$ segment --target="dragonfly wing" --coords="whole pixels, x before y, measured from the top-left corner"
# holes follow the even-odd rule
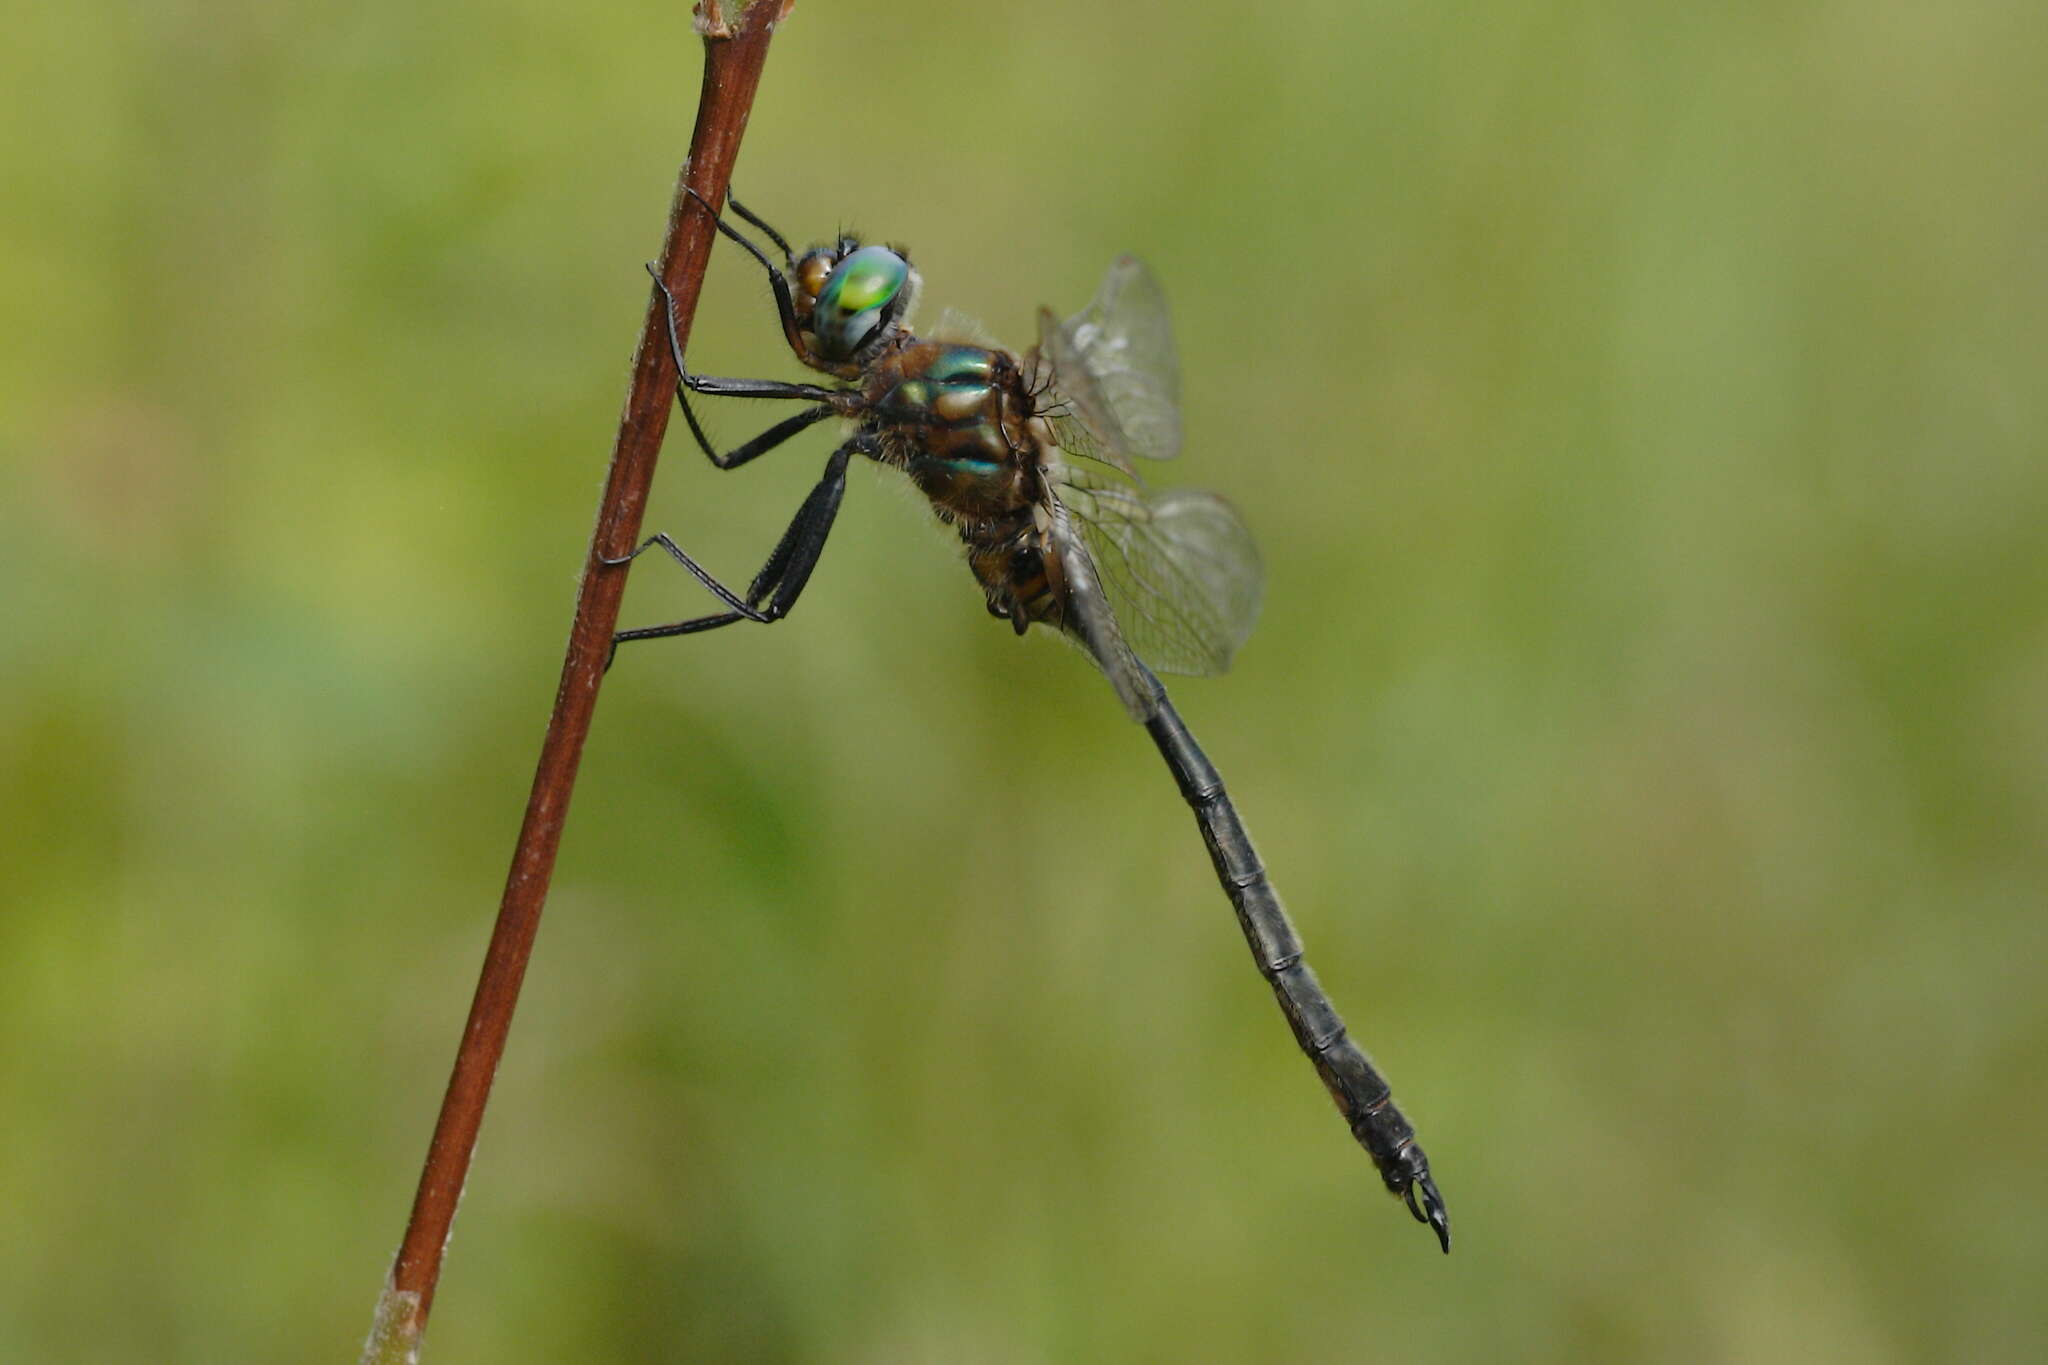
[[[1178,454],[1181,443],[1178,358],[1163,290],[1143,262],[1127,254],[1111,264],[1094,300],[1082,311],[1061,322],[1047,309],[1040,309],[1040,354],[1050,367],[1050,383],[1058,400],[1048,412],[1062,447],[1132,473],[1129,456],[1166,460]]]
[[[1065,466],[1059,496],[1088,551],[1093,580],[1099,584],[1126,648],[1160,671],[1198,675],[1224,672],[1251,632],[1262,601],[1263,568],[1254,539],[1233,507],[1221,497],[1199,490],[1175,489],[1153,494],[1117,478]]]
[[[1066,592],[1064,628],[1082,646],[1109,679],[1129,713],[1143,724],[1156,712],[1157,693],[1153,683],[1123,637],[1083,531],[1069,511],[1056,498],[1051,501],[1053,541],[1059,553]]]
[[[991,349],[1000,349],[1000,344],[979,320],[960,310],[950,306],[942,311],[936,323],[929,331],[921,334],[927,339],[963,343]]]

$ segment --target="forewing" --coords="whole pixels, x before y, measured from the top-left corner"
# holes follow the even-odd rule
[[[1047,409],[1062,447],[1132,473],[1128,458],[1171,459],[1180,450],[1179,366],[1164,292],[1143,262],[1127,254],[1112,264],[1089,307],[1061,322],[1046,309],[1040,310],[1040,354],[1049,367],[1054,401]]]
[[[1264,572],[1254,539],[1233,507],[1219,496],[1198,490],[1168,490],[1151,495],[1112,476],[1098,476],[1067,465],[1059,495],[1090,554],[1091,564],[1125,646],[1159,671],[1199,675],[1224,672],[1252,630],[1261,602]]]

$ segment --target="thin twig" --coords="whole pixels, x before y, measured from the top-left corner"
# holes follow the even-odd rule
[[[498,914],[400,1251],[378,1307],[364,1362],[416,1360],[455,1214],[540,918],[622,599],[627,569],[603,562],[629,554],[636,541],[677,380],[657,291],[651,300],[579,594],[561,678]],[[675,327],[687,341],[715,231],[712,218],[693,196],[721,205],[775,28],[794,0],[758,0],[733,19],[708,0],[696,18],[707,52],[696,125],[674,199],[659,269],[675,300]]]

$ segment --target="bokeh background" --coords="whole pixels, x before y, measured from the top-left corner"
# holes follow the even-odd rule
[[[634,651],[607,682],[534,967],[441,1286],[428,1359],[451,1361],[2021,1361],[2048,1348],[2048,10],[2035,3],[996,5],[802,2],[776,45],[738,170],[742,194],[799,239],[848,226],[914,246],[929,292],[1021,344],[1039,302],[1078,307],[1114,253],[1142,252],[1169,286],[1184,357],[1189,450],[1163,478],[1227,490],[1268,554],[1265,617],[1232,675],[1175,692],[1232,785],[1330,989],[1418,1122],[1455,1217],[1450,1259],[1384,1195],[1286,1036],[1158,758],[1078,655],[992,623],[953,549],[891,476],[857,477],[826,562],[790,623]],[[700,67],[680,6],[161,3],[29,6],[8,19],[0,293],[0,1358],[22,1362],[351,1360],[400,1232],[525,795]],[[672,442],[649,521],[744,582],[819,471],[824,433],[731,475]],[[758,275],[721,250],[693,345],[713,372],[790,374]],[[629,623],[704,610],[682,575],[650,563],[628,593]],[[728,441],[752,434],[757,408],[709,413]]]

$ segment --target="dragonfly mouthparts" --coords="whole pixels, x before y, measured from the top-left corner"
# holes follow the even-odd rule
[[[1405,1197],[1408,1207],[1417,1221],[1425,1223],[1433,1229],[1438,1237],[1443,1251],[1448,1254],[1450,1247],[1450,1238],[1447,1209],[1431,1176],[1424,1174],[1406,1188]],[[1418,1188],[1421,1192],[1420,1203],[1417,1196]]]

